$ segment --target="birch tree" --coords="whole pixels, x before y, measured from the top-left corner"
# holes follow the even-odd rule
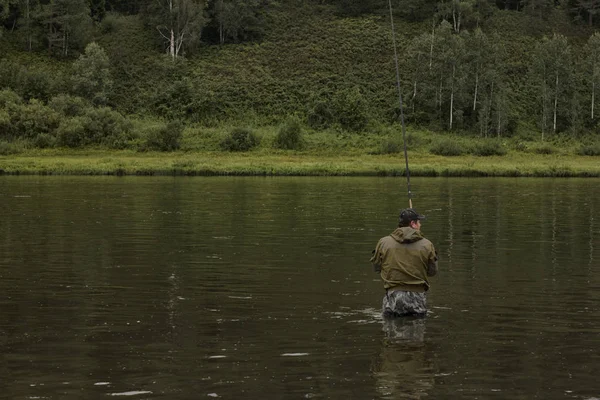
[[[211,14],[213,18],[212,26],[217,25],[220,44],[224,44],[228,39],[236,42],[250,38],[254,36],[261,36],[263,29],[263,11],[269,6],[270,0],[214,0],[211,10]]]
[[[565,36],[555,34],[551,39],[544,38],[538,46],[536,50],[534,66],[534,74],[536,75],[541,94],[542,107],[541,116],[542,140],[544,140],[547,126],[551,125],[553,134],[557,132],[558,127],[557,123],[559,115],[560,109],[568,106],[568,84],[572,74],[571,55],[570,47]]]
[[[461,107],[457,107],[457,100],[461,99],[461,95],[464,88],[464,77],[465,41],[462,35],[452,34],[452,26],[444,20],[438,30],[438,48],[435,59],[437,74],[439,81],[438,100],[441,113],[443,115],[442,105],[446,104],[448,115],[448,129],[453,130],[455,122],[455,111],[460,108],[462,113]],[[444,93],[447,93],[447,100],[444,99]]]
[[[423,67],[428,64],[431,65],[430,60],[430,54],[431,34],[425,33],[414,38],[411,42],[407,51],[406,56],[407,63],[406,67],[409,71],[408,76],[410,77],[411,85],[411,94],[409,97],[409,102],[412,114],[414,118],[416,114],[416,107],[418,96],[428,77],[429,69]]]
[[[205,0],[154,0],[149,7],[149,15],[150,23],[154,25],[160,36],[165,46],[166,51],[173,60],[183,55],[184,51],[194,43],[200,40],[202,29],[207,21],[204,14],[205,8]]]
[[[83,47],[90,32],[92,25],[88,7],[85,0],[52,0],[42,7],[39,17],[42,22],[46,27],[47,33],[48,49],[50,53],[54,48],[58,48],[62,56],[68,56],[73,47]]]
[[[589,38],[585,47],[586,61],[586,65],[587,73],[583,75],[587,77],[588,87],[591,92],[590,105],[590,117],[593,121],[596,115],[595,108],[596,92],[600,82],[600,33],[596,32]]]

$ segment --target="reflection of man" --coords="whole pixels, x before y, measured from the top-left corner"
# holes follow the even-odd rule
[[[372,369],[373,375],[376,380],[377,390],[383,398],[406,399],[417,399],[426,398],[433,387],[435,382],[435,366],[431,354],[423,340],[423,334],[427,320],[423,318],[404,318],[400,319],[388,319],[384,321],[384,328],[387,337],[383,340],[381,353],[374,363]]]
[[[425,217],[419,214],[412,208],[401,210],[399,218],[399,227],[389,235],[380,239],[374,251],[371,260],[376,272],[380,272],[386,293],[383,299],[382,313],[384,317],[392,317],[412,315],[425,315],[427,311],[426,292],[429,288],[428,277],[435,275],[437,271],[437,254],[432,243],[421,234],[421,222]]]

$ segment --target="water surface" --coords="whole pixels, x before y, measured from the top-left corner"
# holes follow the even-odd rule
[[[255,398],[266,399],[328,398],[385,399],[415,398],[584,399],[600,398],[600,307],[600,250],[600,179],[413,179],[414,205],[429,217],[422,229],[441,255],[440,274],[432,280],[428,318],[384,323],[379,316],[383,288],[367,261],[377,240],[393,230],[399,209],[407,204],[403,178],[272,178],[0,177],[0,352],[0,399],[91,399],[112,396],[141,399]]]

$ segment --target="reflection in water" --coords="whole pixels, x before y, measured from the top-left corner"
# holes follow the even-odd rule
[[[397,399],[401,398],[412,399],[420,399],[427,396],[429,391],[434,385],[433,361],[427,350],[424,340],[425,334],[426,318],[412,317],[384,319],[382,328],[385,334],[381,347],[381,354],[374,364],[373,373],[376,380],[377,390],[384,399]]]
[[[401,205],[390,178],[230,178],[0,177],[0,354],[1,398],[97,399],[118,396],[172,400],[208,397],[277,400],[306,398],[357,399],[405,398],[460,399],[589,399],[597,396],[598,352],[600,345],[600,276],[597,272],[600,244],[600,180],[476,179],[416,179],[417,205],[429,215],[423,229],[444,257],[428,298],[431,312],[426,320],[397,320],[381,325],[381,279],[373,275],[367,258],[374,240],[388,233]]]

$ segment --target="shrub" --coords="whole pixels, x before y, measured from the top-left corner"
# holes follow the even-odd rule
[[[65,116],[71,117],[84,115],[88,106],[86,102],[83,98],[64,94],[59,95],[54,97],[49,101],[48,106],[55,111],[60,113]]]
[[[400,140],[392,138],[389,138],[382,142],[378,151],[377,150],[377,154],[395,154],[399,153],[404,150],[403,149],[403,144]]]
[[[18,143],[0,141],[0,155],[6,155],[17,154],[23,151],[24,147]]]
[[[583,145],[579,148],[577,153],[580,155],[589,156],[600,156],[600,144],[595,144],[591,145]]]
[[[12,126],[9,113],[7,111],[0,109],[0,140],[11,137],[12,135]]]
[[[118,112],[106,107],[88,109],[83,120],[83,124],[85,129],[85,138],[86,144],[97,144],[110,142],[115,138],[121,137],[130,133],[132,129],[132,123]]]
[[[22,91],[23,97],[28,100],[35,99],[46,101],[51,97],[54,90],[54,85],[49,73],[40,71],[25,71]],[[59,76],[57,79],[62,79]]]
[[[295,118],[291,118],[284,123],[280,128],[275,139],[274,145],[278,148],[283,149],[287,149],[296,150],[301,148],[303,144],[303,135],[302,128],[299,121]]]
[[[149,132],[146,141],[146,148],[150,150],[167,151],[171,151],[179,149],[184,127],[182,123],[178,121],[173,121]]]
[[[48,134],[42,133],[41,133],[34,139],[33,144],[35,147],[40,148],[49,148],[54,147],[57,141],[55,137]]]
[[[84,124],[84,117],[75,117],[68,119],[64,119],[60,124],[57,130],[57,141],[59,146],[70,147],[74,148],[82,145],[85,143],[86,135]]]
[[[11,120],[13,124],[14,131],[14,135],[26,138],[34,138],[41,133],[53,134],[59,124],[60,120],[59,114],[39,101],[34,99],[29,104],[19,106],[11,116]]]
[[[546,155],[553,154],[557,151],[556,150],[552,145],[548,143],[545,143],[540,145],[532,147],[531,151],[537,154],[544,154]]]
[[[478,156],[486,156],[505,155],[507,151],[499,142],[495,141],[488,141],[481,143],[477,144],[472,150],[472,154]]]
[[[444,156],[459,156],[464,153],[464,149],[456,142],[448,139],[444,139],[435,144],[431,147],[430,152],[433,154]]]
[[[3,108],[10,104],[13,105],[18,105],[22,104],[22,98],[15,92],[9,89],[3,89],[5,90],[0,90],[0,108]]]
[[[235,128],[220,142],[220,146],[222,150],[227,151],[239,151],[241,152],[250,150],[255,147],[259,144],[259,139],[251,129],[247,128]]]
[[[314,129],[321,129],[329,127],[334,121],[334,117],[333,112],[328,102],[320,101],[315,103],[311,110],[308,112],[307,122],[310,127]]]
[[[338,121],[343,129],[356,132],[364,130],[369,122],[368,111],[368,105],[358,87],[353,89],[339,92],[334,100],[334,111]]]

